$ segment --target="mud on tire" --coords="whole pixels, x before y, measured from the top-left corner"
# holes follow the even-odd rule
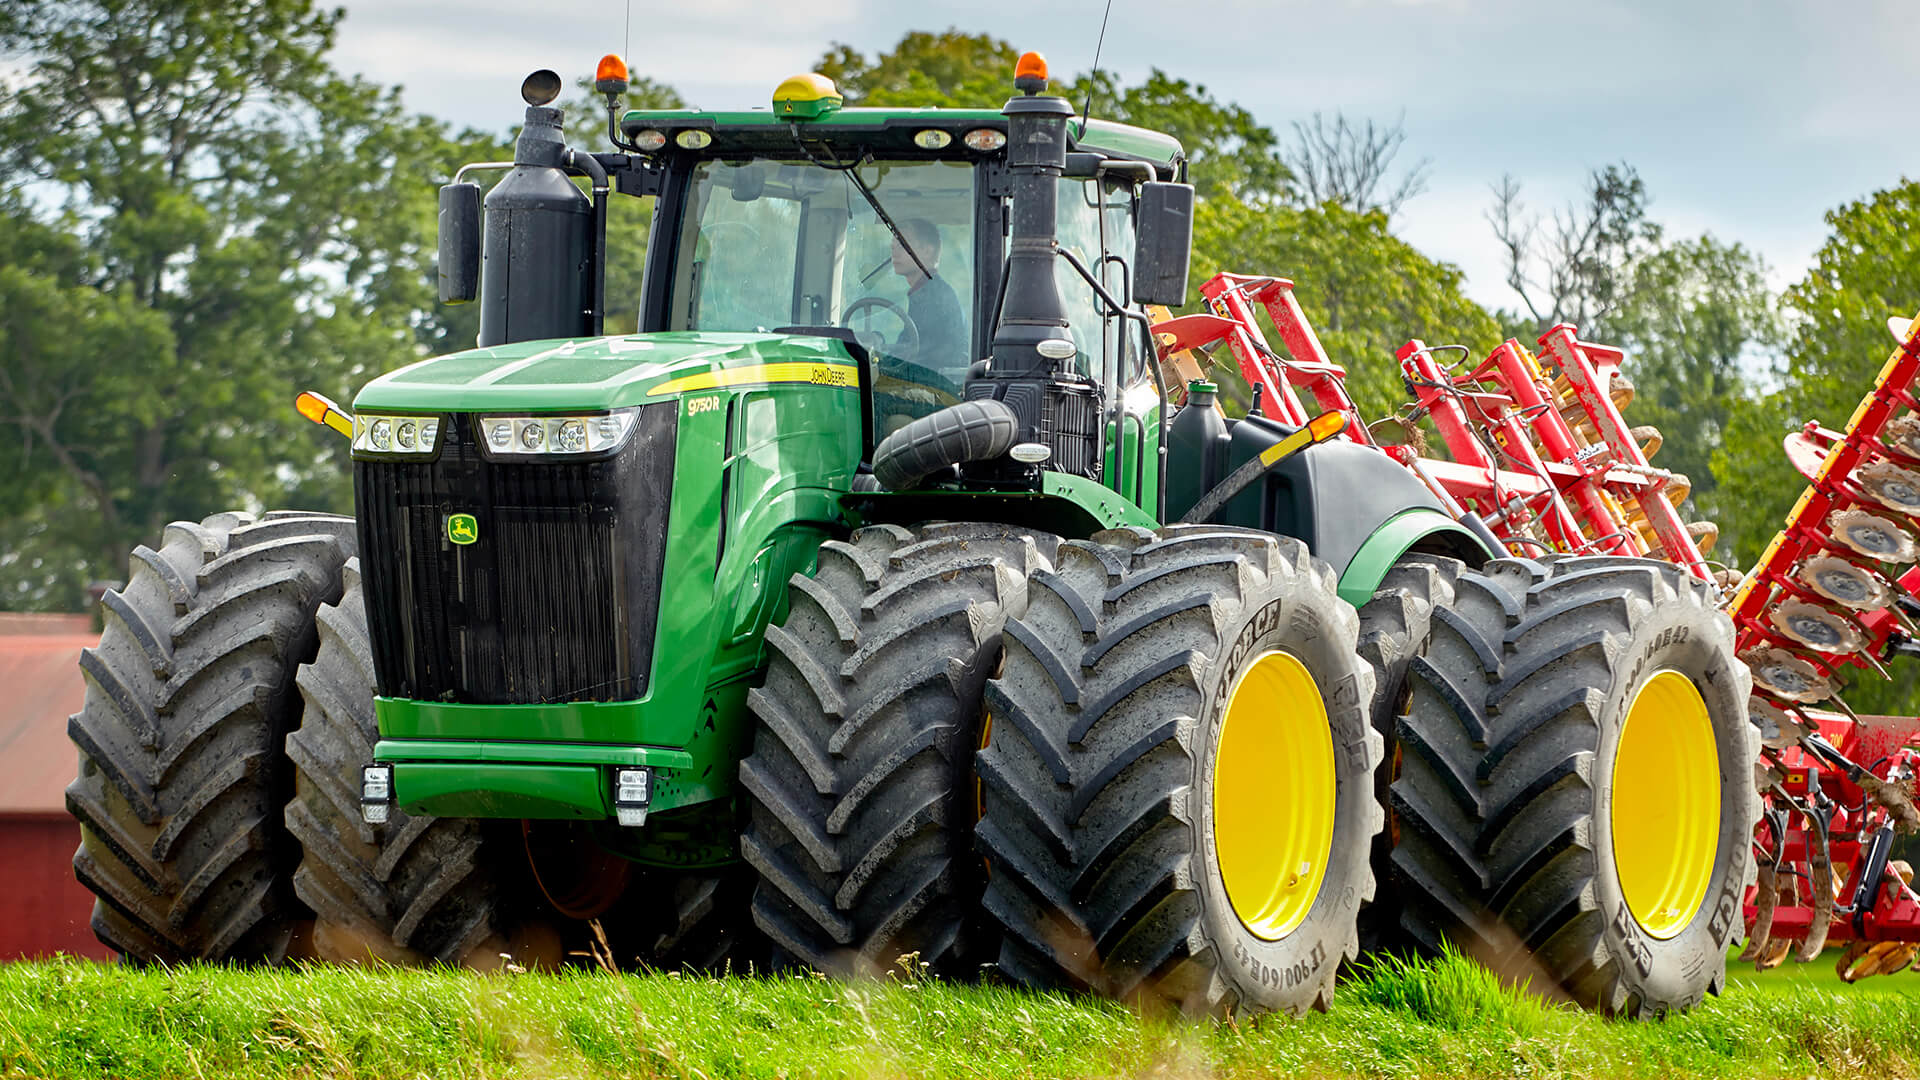
[[[1372,787],[1383,742],[1367,721],[1374,676],[1355,651],[1358,618],[1336,594],[1334,575],[1296,540],[1218,527],[1113,530],[1060,546],[1056,572],[1035,574],[1027,613],[1008,622],[1005,669],[987,688],[992,734],[977,763],[984,798],[977,840],[991,867],[983,905],[1004,931],[997,969],[1007,978],[1028,986],[1076,988],[1196,1015],[1326,1008],[1339,964],[1356,952],[1355,915],[1374,888],[1366,853],[1384,817]],[[1273,650],[1302,664],[1327,713],[1334,775],[1328,788],[1334,816],[1324,880],[1293,928],[1262,937],[1237,915],[1226,889],[1216,837],[1215,795],[1226,700]]]
[[[66,806],[81,824],[82,841],[73,861],[77,877],[97,896],[91,925],[101,940],[128,960],[278,962],[307,918],[289,885],[297,850],[280,821],[292,785],[281,747],[299,713],[294,670],[315,652],[314,611],[341,593],[341,567],[356,546],[351,518],[277,511],[257,520],[249,513],[229,513],[167,526],[160,548],[136,547],[127,586],[102,598],[106,628],[100,643],[82,654],[86,701],[67,728],[80,753],[79,774],[66,791]]]
[[[884,970],[910,952],[937,971],[964,972],[979,952],[974,922],[982,868],[969,843],[974,813],[972,759],[980,738],[982,685],[999,663],[1003,622],[1026,609],[1028,576],[1051,565],[1056,538],[994,524],[955,523],[911,529],[879,524],[821,546],[816,573],[792,578],[788,617],[767,630],[769,665],[764,684],[748,696],[756,727],[752,751],[739,770],[751,813],[741,852],[760,875],[752,907],[755,922],[785,954],[828,973],[857,974]]]
[[[1401,839],[1392,859],[1404,888],[1403,927],[1429,949],[1449,939],[1496,971],[1609,1014],[1658,1015],[1689,1008],[1724,985],[1726,946],[1742,928],[1741,899],[1754,870],[1750,841],[1760,804],[1749,779],[1758,733],[1746,720],[1749,675],[1735,657],[1732,625],[1712,604],[1707,587],[1669,564],[1636,558],[1563,558],[1497,561],[1460,577],[1453,606],[1437,611],[1428,655],[1412,662],[1410,708],[1396,730],[1403,760],[1391,796]],[[1613,807],[1615,755],[1630,704],[1657,673],[1680,673],[1697,689],[1711,725],[1711,750],[1719,767],[1717,845],[1702,901],[1668,937],[1656,937],[1629,911],[1614,858],[1612,813],[1658,812],[1660,806]]]

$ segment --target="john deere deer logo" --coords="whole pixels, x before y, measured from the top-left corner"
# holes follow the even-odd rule
[[[471,514],[459,513],[450,515],[446,522],[446,536],[455,545],[471,545],[478,540],[478,528],[477,519]]]

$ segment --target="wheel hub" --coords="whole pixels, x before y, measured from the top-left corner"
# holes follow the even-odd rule
[[[1324,702],[1306,666],[1290,654],[1273,649],[1258,656],[1229,691],[1215,754],[1213,801],[1215,849],[1227,895],[1237,917],[1256,937],[1278,940],[1302,924],[1321,890],[1330,856],[1335,819],[1336,776],[1331,734]]]
[[[1610,821],[1614,860],[1622,893],[1632,916],[1645,932],[1661,941],[1675,937],[1692,921],[1704,901],[1716,860],[1719,829],[1721,777],[1710,714],[1700,692],[1688,678],[1674,670],[1660,670],[1639,689],[1629,707],[1614,756]]]

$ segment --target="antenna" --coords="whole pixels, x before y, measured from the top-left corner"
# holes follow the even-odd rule
[[[1080,135],[1084,136],[1090,114],[1090,106],[1099,73],[1099,63],[1104,41],[1104,35],[1111,12],[1112,0],[1107,0],[1097,41],[1092,71],[1089,77],[1089,85],[1083,108]]]
[[[632,0],[627,0],[625,8],[625,30],[622,57],[631,57],[631,14]]]

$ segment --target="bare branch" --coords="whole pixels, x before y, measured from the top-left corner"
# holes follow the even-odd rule
[[[1332,202],[1361,213],[1380,210],[1392,217],[1408,200],[1426,191],[1430,159],[1420,159],[1389,185],[1388,178],[1394,160],[1406,140],[1402,117],[1389,126],[1378,126],[1370,119],[1358,125],[1336,111],[1331,123],[1317,111],[1309,123],[1293,122],[1294,142],[1280,153],[1284,164],[1293,172],[1307,202],[1316,205]]]

